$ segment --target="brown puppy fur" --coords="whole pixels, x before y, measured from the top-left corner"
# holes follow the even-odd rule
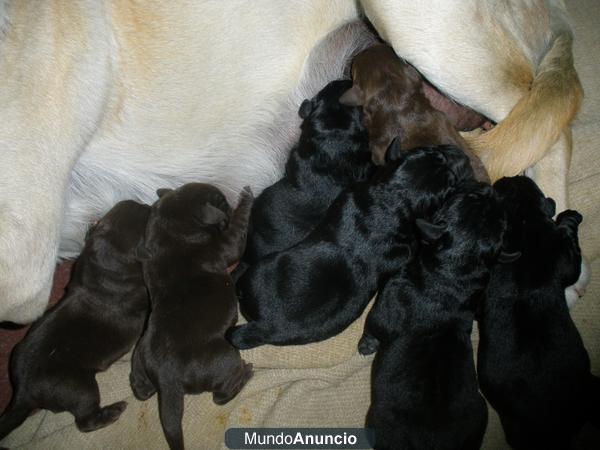
[[[252,366],[241,359],[239,352],[224,339],[225,331],[237,322],[237,301],[232,280],[226,269],[240,259],[245,248],[247,228],[253,198],[249,189],[243,190],[238,208],[233,212],[222,193],[215,186],[199,183],[189,183],[175,190],[163,189],[158,190],[159,200],[153,205],[146,231],[145,248],[140,249],[144,275],[150,296],[152,310],[148,322],[147,329],[137,345],[132,358],[131,388],[138,399],[145,400],[158,391],[160,417],[166,439],[171,449],[183,449],[182,421],[185,395],[212,391],[214,403],[223,404],[235,397],[252,375]]]
[[[142,267],[136,256],[137,247],[143,242],[146,225],[150,212],[150,206],[127,200],[118,203],[89,231],[84,248],[74,267],[71,281],[67,287],[66,296],[31,327],[24,339],[15,347],[11,355],[10,372],[14,390],[11,403],[0,419],[0,439],[20,425],[32,410],[42,408],[57,412],[67,411],[74,415],[78,430],[87,432],[107,426],[117,420],[127,405],[123,400],[101,408],[99,390],[95,377],[96,373],[103,371],[132,348],[142,332],[149,308],[148,297],[142,274]]]
[[[369,133],[370,144],[374,162],[380,165],[384,164],[386,151],[395,137],[400,137],[402,150],[407,151],[424,146],[452,145],[461,149],[468,155],[477,180],[489,183],[489,178],[483,164],[470,150],[466,142],[459,134],[447,116],[433,107],[425,95],[422,77],[415,69],[401,60],[388,45],[378,44],[363,51],[355,57],[352,64],[353,86],[340,98],[340,102],[347,105],[363,106],[364,123]]]

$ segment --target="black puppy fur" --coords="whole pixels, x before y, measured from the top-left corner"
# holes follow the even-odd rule
[[[215,187],[199,183],[189,183],[176,190],[158,190],[159,199],[153,206],[146,232],[146,247],[140,251],[143,262],[144,277],[149,290],[152,308],[146,331],[137,345],[132,358],[131,386],[136,397],[144,401],[158,391],[159,413],[166,439],[171,449],[184,448],[181,423],[184,409],[184,395],[212,392],[214,403],[223,404],[234,398],[252,375],[252,366],[242,360],[237,350],[224,339],[225,331],[237,322],[237,301],[232,280],[226,269],[241,257],[245,246],[247,226],[253,199],[248,188],[243,191],[237,208],[233,213],[222,193]]]
[[[481,390],[499,415],[509,444],[516,449],[567,449],[572,437],[592,414],[597,422],[600,408],[600,383],[591,375],[589,358],[577,329],[570,316],[564,297],[564,289],[576,281],[580,273],[581,257],[577,232],[582,216],[574,211],[564,211],[553,221],[555,210],[554,201],[545,197],[533,181],[524,176],[500,179],[494,186],[501,198],[508,217],[507,248],[522,252],[522,257],[512,264],[496,266],[492,272],[479,324],[480,335],[478,370]]]
[[[377,289],[381,278],[405,264],[413,243],[413,213],[435,208],[458,182],[473,176],[467,157],[458,148],[422,148],[402,155],[399,160],[388,165],[371,181],[357,184],[342,193],[331,206],[323,220],[311,234],[298,244],[282,252],[270,255],[248,270],[238,283],[242,313],[250,322],[230,330],[228,336],[234,346],[244,349],[268,343],[278,345],[301,344],[323,340],[340,332],[359,316]]]
[[[359,351],[364,354],[371,353],[379,347],[372,370],[372,403],[367,418],[367,426],[375,429],[376,449],[476,449],[480,447],[487,422],[487,407],[478,390],[470,337],[476,304],[483,294],[492,264],[501,254],[502,240],[506,224],[503,211],[490,185],[472,181],[463,184],[435,215],[432,224],[418,219],[416,224],[424,242],[420,250],[408,265],[391,278],[380,293],[367,319],[364,335],[359,345]]]
[[[366,129],[361,122],[361,108],[341,105],[337,99],[353,85],[350,80],[339,80],[331,82],[311,100],[304,100],[298,114],[304,119],[298,144],[292,149],[283,178],[263,191],[257,198],[252,209],[251,224],[247,248],[242,261],[251,265],[268,254],[281,251],[302,240],[320,221],[333,201],[343,189],[354,182],[368,179],[374,172],[375,167],[371,160]]]
[[[33,409],[42,408],[55,412],[68,411],[75,416],[76,424],[80,431],[91,431],[108,425],[118,419],[126,407],[126,402],[121,401],[101,408],[99,392],[95,374],[106,369],[115,361],[131,349],[142,332],[149,308],[148,295],[143,281],[141,264],[136,258],[136,250],[142,241],[151,207],[131,201],[123,201],[114,206],[89,232],[82,252],[74,267],[65,297],[32,326],[25,337],[13,350],[10,363],[10,372],[14,393],[9,407],[0,418],[0,438],[5,436],[24,421]]]

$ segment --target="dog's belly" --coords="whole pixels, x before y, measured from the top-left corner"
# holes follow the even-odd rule
[[[358,15],[354,2],[338,0],[323,8],[320,2],[266,3],[259,9],[256,4],[198,3],[185,14],[172,13],[171,6],[158,2],[142,12],[124,8],[116,1],[112,10],[120,52],[115,73],[115,80],[103,123],[79,160],[72,173],[61,239],[61,256],[78,253],[88,223],[101,215],[115,202],[125,198],[133,198],[146,202],[153,201],[155,188],[181,185],[190,181],[210,182],[221,188],[233,204],[243,186],[250,185],[256,194],[280,178],[289,149],[297,137],[300,120],[297,114],[298,105],[304,98],[312,96],[327,82],[342,75],[345,60],[373,38],[362,24],[329,38],[338,45],[316,45],[329,33]],[[235,34],[223,29],[223,23]]]

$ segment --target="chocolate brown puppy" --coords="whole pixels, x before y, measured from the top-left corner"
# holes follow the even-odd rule
[[[143,281],[141,264],[136,258],[137,248],[142,242],[151,207],[131,201],[123,201],[114,206],[89,232],[84,248],[74,267],[66,296],[33,325],[25,337],[15,348],[11,356],[10,371],[14,392],[10,405],[0,419],[0,439],[22,423],[33,409],[42,408],[57,412],[67,411],[74,415],[77,427],[82,431],[91,431],[104,427],[117,420],[126,407],[126,402],[122,401],[100,408],[100,397],[95,374],[104,370],[133,347],[142,332],[149,308],[147,292]]]
[[[447,116],[433,107],[425,95],[423,80],[417,71],[398,57],[392,48],[384,44],[378,44],[363,51],[354,58],[352,65],[353,86],[340,98],[340,102],[347,105],[363,107],[365,125],[369,133],[370,146],[374,163],[384,164],[386,151],[395,137],[399,137],[401,150],[406,151],[425,146],[451,145],[461,149],[468,155],[477,181],[490,182],[487,171],[479,159],[470,150]]]
[[[245,248],[248,221],[253,199],[249,189],[242,191],[239,205],[233,213],[223,194],[215,186],[199,183],[189,183],[175,190],[162,189],[158,191],[159,199],[153,206],[146,232],[146,245],[140,251],[145,279],[149,291],[152,309],[146,330],[135,350],[132,359],[131,386],[138,399],[145,400],[158,391],[159,412],[166,439],[172,449],[184,448],[181,423],[184,409],[184,395],[212,392],[214,403],[224,404],[236,395],[252,375],[251,365],[244,362],[237,351],[224,338],[225,331],[237,322],[237,301],[232,280],[226,269],[240,258]]]

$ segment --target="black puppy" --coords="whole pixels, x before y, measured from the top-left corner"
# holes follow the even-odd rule
[[[226,269],[241,257],[245,246],[247,226],[253,199],[249,189],[243,191],[239,205],[233,213],[222,193],[215,187],[199,183],[189,183],[176,190],[161,189],[157,192],[160,198],[153,206],[146,233],[146,247],[140,251],[143,262],[144,276],[149,290],[152,308],[147,327],[134,352],[132,360],[131,386],[137,399],[146,400],[158,390],[160,418],[168,444],[173,449],[183,449],[182,420],[185,394],[198,394],[206,391],[212,392],[214,403],[223,404],[234,398],[252,375],[252,367],[241,359],[238,351],[224,339],[225,331],[237,322],[237,301],[232,280]]]
[[[503,211],[490,185],[471,180],[460,186],[452,197],[436,212],[432,224],[417,218],[416,223],[424,243],[416,256],[385,285],[367,319],[364,335],[359,344],[361,354],[372,353],[379,347],[372,370],[372,402],[366,424],[375,430],[376,449],[476,449],[480,447],[487,422],[487,409],[485,401],[478,391],[470,337],[476,303],[484,292],[492,263],[500,257],[510,257],[501,253],[503,235],[506,224]]]
[[[388,165],[371,181],[358,184],[342,193],[328,211],[324,219],[310,235],[298,244],[282,252],[270,255],[249,269],[239,281],[240,303],[243,314],[250,322],[230,330],[227,335],[234,346],[244,349],[268,343],[280,345],[301,344],[323,340],[340,332],[359,316],[376,291],[381,278],[405,264],[413,241],[413,213],[436,208],[457,182],[474,177],[467,158],[458,148],[448,147],[441,151],[438,147],[421,149],[402,154],[397,161]]]
[[[343,189],[354,182],[365,180],[373,173],[375,166],[371,161],[366,130],[361,122],[361,110],[357,107],[343,106],[337,99],[353,85],[350,80],[338,80],[330,83],[311,100],[304,100],[298,113],[304,120],[301,127],[302,131],[298,143],[292,150],[287,164],[284,178],[266,189],[257,198],[252,209],[251,224],[247,247],[243,260],[246,264],[253,264],[268,254],[281,251],[302,240],[322,219],[327,209]]]
[[[89,232],[82,252],[74,267],[66,296],[31,327],[24,339],[13,350],[10,363],[10,371],[14,392],[10,405],[0,419],[0,439],[24,421],[33,409],[42,408],[55,412],[68,411],[75,416],[76,424],[80,431],[92,431],[116,421],[126,407],[126,402],[122,401],[101,408],[99,392],[95,374],[106,369],[115,361],[131,349],[142,332],[149,308],[147,292],[143,281],[141,264],[136,258],[136,250],[142,241],[150,210],[149,206],[130,201],[123,201],[114,206]]]
[[[521,258],[512,264],[496,266],[492,272],[479,324],[480,335],[478,370],[481,390],[499,415],[509,444],[517,449],[567,449],[572,437],[592,414],[597,422],[600,409],[600,382],[591,375],[589,358],[576,327],[570,316],[564,296],[564,289],[576,281],[580,273],[581,257],[577,232],[582,216],[574,211],[564,211],[553,221],[555,210],[554,201],[545,197],[533,181],[524,176],[500,179],[494,187],[501,197],[508,219],[507,245],[509,249],[523,253]]]

